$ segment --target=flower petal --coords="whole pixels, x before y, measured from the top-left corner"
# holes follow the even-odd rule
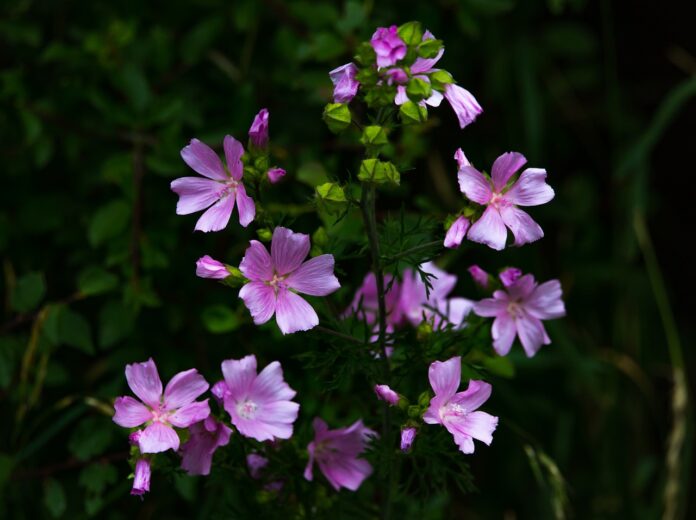
[[[253,281],[270,281],[273,276],[273,262],[265,246],[260,242],[252,239],[248,248],[246,249],[245,254],[240,263],[239,269],[245,277]]]
[[[487,204],[492,196],[489,180],[480,172],[470,165],[465,165],[459,169],[458,176],[460,191],[469,199],[479,204],[483,205]]]
[[[223,197],[216,203],[203,213],[196,223],[195,229],[204,232],[217,231],[224,229],[228,223],[232,212],[234,208],[235,198],[231,194]]]
[[[475,97],[467,90],[455,84],[450,83],[445,86],[444,96],[452,107],[458,119],[460,127],[462,129],[474,121],[478,115],[482,113],[482,109]]]
[[[509,179],[527,162],[525,157],[521,154],[516,152],[506,152],[499,156],[495,161],[492,167],[491,175],[495,191],[500,193],[506,185]]]
[[[267,403],[277,401],[290,401],[297,393],[284,381],[282,367],[278,361],[274,361],[267,365],[258,375],[253,382],[249,390],[249,396],[251,400],[257,403]]]
[[[475,314],[484,317],[496,317],[502,314],[507,314],[507,307],[509,302],[507,298],[503,299],[490,298],[486,298],[475,303],[473,309]]]
[[[500,208],[500,214],[504,223],[512,232],[515,238],[514,245],[519,246],[536,241],[544,236],[543,230],[525,211],[521,210],[515,206],[505,206]]]
[[[282,227],[276,227],[273,233],[271,248],[271,254],[276,272],[280,275],[285,275],[290,273],[299,267],[307,256],[310,249],[310,239],[308,235],[300,233],[296,233],[289,229]]]
[[[450,396],[454,395],[461,381],[461,357],[455,356],[444,362],[435,361],[430,365],[428,374],[430,383],[434,391],[438,397],[445,396]]]
[[[241,158],[244,153],[244,149],[241,143],[233,137],[229,135],[226,135],[223,142],[223,146],[227,164],[227,167],[233,179],[237,181],[241,180],[243,176],[243,167]]]
[[[517,332],[515,322],[508,314],[500,314],[494,321],[492,327],[493,348],[499,355],[504,356],[508,354],[510,350]]]
[[[113,421],[120,426],[127,428],[137,427],[151,419],[152,415],[151,411],[143,404],[130,396],[125,396],[116,398],[114,405],[115,413],[113,417]]]
[[[176,212],[179,216],[193,213],[209,207],[219,199],[219,193],[224,186],[216,181],[198,177],[183,177],[173,180],[170,186],[172,191],[179,195],[179,199],[177,203]]]
[[[338,491],[343,487],[352,491],[356,491],[365,479],[371,475],[373,469],[369,462],[363,459],[348,457],[336,457],[331,459],[330,463],[324,462],[320,458],[319,465],[322,472],[334,489]]]
[[[542,345],[550,344],[550,340],[542,323],[539,319],[530,316],[527,316],[516,319],[516,326],[519,337],[526,354],[529,358],[533,357]]]
[[[246,227],[254,220],[256,212],[255,211],[255,204],[252,198],[247,195],[244,185],[240,183],[236,189],[236,199],[239,216],[239,222],[242,227]]]
[[[137,363],[126,365],[125,372],[126,378],[129,386],[135,395],[143,402],[153,408],[158,407],[162,396],[162,385],[155,363],[151,357],[147,362]]]
[[[498,424],[498,418],[482,411],[476,411],[465,415],[463,422],[464,422],[463,427],[468,433],[472,437],[488,445],[492,443],[492,435]]]
[[[317,314],[308,302],[298,295],[288,290],[280,290],[277,295],[276,308],[276,321],[282,333],[285,334],[309,330],[318,325],[319,321]]]
[[[207,145],[197,139],[192,139],[189,144],[181,150],[181,156],[188,166],[201,175],[212,179],[224,181],[228,179],[221,161],[217,154]]]
[[[432,90],[431,96],[424,100],[427,105],[434,107],[439,107],[444,97],[443,94],[438,91],[434,90]]]
[[[467,236],[469,240],[487,245],[492,248],[499,251],[505,248],[507,233],[504,222],[498,210],[491,206],[489,206],[482,215],[470,228]]]
[[[518,179],[513,185],[505,194],[505,198],[514,204],[520,206],[534,206],[546,203],[553,199],[555,194],[553,188],[546,183],[546,169],[529,168],[524,170]]]
[[[203,400],[205,401],[195,401],[181,407],[168,417],[167,421],[174,426],[182,428],[188,427],[193,424],[205,420],[210,414],[210,409],[208,399]]]
[[[195,368],[176,374],[169,382],[166,386],[164,393],[164,405],[166,410],[175,410],[194,401],[195,399],[208,390],[209,385],[203,376],[199,374]]]
[[[448,248],[455,249],[459,247],[465,236],[470,226],[470,221],[465,217],[460,215],[452,224],[446,233],[444,241],[444,246]]]
[[[468,385],[467,389],[465,391],[456,393],[450,400],[451,403],[456,403],[465,409],[469,413],[477,409],[490,398],[492,391],[492,387],[488,382],[477,380],[471,380]]]
[[[277,308],[277,302],[275,293],[273,288],[262,282],[258,282],[254,281],[246,284],[240,289],[239,296],[244,302],[245,305],[249,310],[255,324],[260,325],[270,320]]]
[[[223,361],[221,365],[223,376],[227,385],[228,394],[235,401],[246,399],[250,393],[252,385],[257,376],[257,362],[256,358],[253,354],[244,357],[239,360],[232,359]]]
[[[143,430],[138,439],[139,448],[141,453],[158,453],[166,451],[170,449],[177,451],[180,443],[179,437],[173,428],[159,422],[154,422]]]
[[[394,101],[395,104],[400,106],[409,101],[409,99],[406,92],[406,87],[403,85],[398,85]]]
[[[292,288],[301,293],[308,294],[314,296],[325,296],[336,291],[340,288],[340,284],[334,274],[334,257],[330,254],[324,254],[311,259],[305,262],[288,276],[286,280],[287,285]]]
[[[525,310],[532,316],[539,319],[553,319],[563,317],[566,313],[564,303],[562,299],[562,289],[559,280],[551,280],[537,286],[534,291],[525,303]]]

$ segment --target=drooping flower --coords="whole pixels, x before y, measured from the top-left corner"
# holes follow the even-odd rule
[[[201,278],[218,279],[226,279],[230,274],[224,264],[212,258],[208,255],[206,255],[197,260],[196,265],[196,275]]]
[[[464,298],[448,298],[457,281],[457,276],[446,273],[431,262],[420,265],[420,270],[427,275],[431,286],[428,290],[419,273],[408,269],[404,271],[399,304],[404,317],[414,326],[418,326],[424,320],[432,323],[433,327],[439,329],[450,323],[456,329],[461,328],[465,318],[473,307],[473,302]]]
[[[546,182],[546,173],[545,169],[531,168],[525,169],[514,183],[508,187],[510,179],[526,162],[525,156],[516,152],[507,152],[497,158],[492,167],[491,180],[471,166],[465,166],[459,169],[458,178],[461,191],[473,202],[486,206],[484,213],[470,228],[468,234],[469,240],[485,244],[494,249],[503,250],[507,236],[506,226],[511,230],[515,238],[515,245],[519,246],[539,239],[544,235],[540,226],[525,212],[516,206],[536,206],[550,201],[554,196],[554,191]]]
[[[377,384],[379,385],[375,385],[374,390],[380,400],[387,402],[390,406],[394,406],[398,404],[399,400],[399,395],[394,391],[387,385],[381,385]]]
[[[267,173],[268,178],[271,184],[276,184],[286,175],[286,171],[283,168],[275,167],[268,170]]]
[[[483,111],[475,97],[467,90],[453,83],[449,83],[445,85],[444,97],[449,102],[457,117],[459,122],[460,128],[464,128],[474,121]]]
[[[358,71],[356,65],[352,63],[348,63],[329,72],[329,75],[334,87],[333,97],[334,103],[348,103],[356,96],[360,84],[356,79],[356,75]]]
[[[250,281],[241,288],[239,295],[249,310],[256,325],[266,323],[275,314],[277,324],[283,334],[309,330],[319,323],[318,316],[312,307],[298,293],[316,296],[325,296],[339,289],[340,285],[333,273],[334,267],[334,257],[328,253],[305,261],[310,249],[310,240],[308,235],[294,232],[286,228],[276,227],[273,233],[270,254],[261,242],[252,239],[239,268]]]
[[[136,462],[134,473],[133,485],[130,494],[137,496],[141,496],[150,491],[151,469],[151,464],[149,459],[145,458],[139,458]]]
[[[269,138],[269,113],[267,109],[263,108],[258,112],[253,121],[248,133],[251,143],[257,148],[261,149],[267,146]]]
[[[203,420],[210,414],[208,400],[194,401],[208,389],[209,385],[195,368],[176,374],[169,382],[163,392],[162,385],[154,362],[151,358],[146,362],[126,365],[125,374],[130,389],[140,400],[127,396],[117,398],[114,405],[115,411],[113,421],[121,427],[132,428],[148,424],[136,439],[141,453],[158,453],[170,449],[179,450],[179,437],[173,427],[184,428]]]
[[[436,71],[435,66],[442,56],[444,52],[444,47],[441,47],[437,55],[432,58],[426,58],[418,57],[410,68],[411,75],[424,81],[430,84],[430,79],[427,75]],[[401,105],[409,101],[407,94],[405,84],[410,78],[402,68],[392,68],[387,71],[390,83],[398,83],[397,92],[394,100],[396,105]],[[427,99],[419,101],[421,105],[429,105],[435,107],[440,105],[443,98],[443,94],[433,88],[431,94]],[[435,38],[431,32],[426,30],[422,38],[423,41]]]
[[[209,475],[213,456],[218,447],[228,445],[232,431],[230,428],[210,415],[203,421],[194,424],[189,427],[190,437],[181,447],[182,462],[181,467],[190,475]]]
[[[492,328],[493,347],[499,355],[507,355],[517,335],[528,357],[534,356],[541,346],[551,343],[541,320],[555,319],[565,316],[565,308],[562,298],[562,290],[559,280],[553,280],[537,285],[531,273],[518,278],[502,290],[495,291],[492,298],[483,299],[475,304],[474,312],[480,316],[495,318]]]
[[[458,248],[465,237],[468,230],[471,224],[469,219],[463,216],[459,216],[452,224],[445,235],[444,246],[448,248],[454,249]]]
[[[471,380],[466,390],[462,392],[457,392],[461,381],[461,357],[457,356],[444,362],[436,361],[429,366],[429,381],[436,395],[431,400],[428,409],[423,416],[423,420],[428,424],[441,424],[452,434],[455,442],[461,451],[466,454],[474,452],[474,438],[488,445],[492,442],[492,435],[498,424],[498,418],[478,409],[490,396],[492,388],[490,384],[483,381]]]
[[[195,138],[181,150],[181,156],[188,166],[205,178],[195,177],[182,177],[171,182],[171,189],[179,195],[176,212],[180,215],[190,214],[208,208],[196,223],[195,229],[205,232],[223,230],[228,223],[236,202],[238,208],[240,225],[246,227],[255,217],[255,202],[247,195],[243,182],[243,167],[241,159],[244,152],[242,145],[230,135],[224,137],[223,145],[227,164],[226,170],[218,156],[210,147]]]
[[[483,289],[487,289],[489,284],[489,274],[477,265],[472,265],[467,269],[475,283]]]
[[[309,460],[304,472],[305,479],[313,481],[313,468],[315,461],[333,488],[337,491],[344,487],[352,491],[356,491],[367,477],[372,473],[373,469],[369,462],[359,457],[364,451],[371,436],[377,436],[376,432],[364,426],[362,420],[357,421],[349,427],[329,430],[327,424],[321,418],[315,418],[313,422],[315,438],[307,447],[309,455]]]
[[[404,452],[408,452],[411,448],[416,436],[417,432],[416,427],[406,427],[401,429],[400,448]]]
[[[293,424],[298,416],[299,404],[290,400],[297,394],[284,380],[281,365],[276,361],[269,364],[257,375],[257,360],[253,354],[238,360],[227,360],[222,362],[222,371],[227,389],[223,394],[224,409],[230,414],[232,423],[243,436],[253,438],[260,442],[278,439],[289,439],[293,432]]]
[[[400,38],[396,24],[388,28],[382,27],[378,28],[373,35],[370,42],[376,54],[378,67],[388,67],[393,65],[404,57],[407,51],[407,47],[404,41]]]

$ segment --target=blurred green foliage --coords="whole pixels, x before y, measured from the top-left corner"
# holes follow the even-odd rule
[[[156,478],[145,502],[129,496],[126,434],[111,423],[111,398],[125,392],[124,363],[155,357],[164,379],[194,365],[214,381],[221,360],[254,352],[263,360],[282,359],[290,385],[303,395],[300,437],[309,439],[308,420],[320,411],[331,424],[369,415],[374,403],[370,388],[350,388],[355,368],[341,345],[329,343],[321,360],[304,357],[302,335],[281,338],[274,326],[254,327],[234,293],[194,276],[194,261],[205,253],[235,264],[253,233],[232,225],[224,233],[193,234],[194,217],[177,217],[169,181],[188,172],[178,153],[192,136],[214,145],[227,133],[243,138],[256,111],[269,107],[273,153],[289,176],[263,203],[282,204],[290,222],[307,231],[317,226],[308,216],[315,187],[359,173],[359,150],[348,138],[332,136],[320,119],[332,92],[326,72],[347,61],[376,27],[418,19],[448,46],[442,64],[477,97],[486,111],[475,124],[460,132],[449,110],[431,111],[427,129],[408,132],[387,154],[398,164],[416,164],[384,200],[391,212],[419,210],[437,221],[459,208],[452,153],[460,145],[475,165],[488,165],[503,150],[521,150],[533,165],[546,167],[558,198],[534,213],[547,232],[544,241],[500,256],[472,247],[445,256],[446,267],[460,276],[459,293],[477,294],[464,269],[473,262],[493,271],[506,262],[536,273],[539,280],[560,276],[567,298],[569,318],[548,325],[553,344],[530,361],[517,352],[484,368],[495,377],[490,411],[504,418],[493,445],[465,459],[453,449],[450,461],[405,458],[403,498],[421,494],[425,501],[405,500],[400,516],[430,518],[657,518],[665,508],[663,488],[676,482],[676,515],[685,515],[693,430],[688,408],[674,417],[670,406],[675,349],[680,352],[679,336],[694,340],[676,273],[691,264],[669,245],[672,232],[658,233],[653,246],[648,232],[676,226],[663,181],[650,176],[656,162],[671,176],[682,166],[674,157],[685,134],[670,129],[694,120],[695,68],[677,30],[668,40],[671,65],[664,75],[663,28],[635,65],[642,12],[640,5],[620,14],[612,2],[480,0],[310,2],[306,1],[96,2],[22,0],[3,3],[0,21],[0,126],[3,163],[0,196],[0,247],[4,303],[0,344],[0,515],[4,518],[247,517],[274,510],[268,494],[253,483],[229,487],[242,469],[227,466],[207,480],[178,476]],[[340,276],[348,262],[370,269],[365,255],[335,249],[331,233],[315,231],[314,245],[335,253]],[[674,421],[685,429],[685,452],[667,467],[664,452]],[[337,518],[369,517],[345,491],[338,497]],[[451,474],[431,483],[418,480],[428,464],[446,464]],[[385,248],[403,246],[403,229],[384,229]],[[348,217],[336,227],[346,239],[360,232]],[[434,225],[421,221],[420,232],[436,233]],[[345,288],[336,299],[346,305],[351,293]],[[464,495],[471,477],[479,493]],[[355,288],[361,277],[357,274],[342,285]],[[688,204],[687,193],[668,193]],[[676,299],[676,324],[668,298]],[[315,491],[316,504],[330,499]],[[666,25],[680,16],[655,21]]]

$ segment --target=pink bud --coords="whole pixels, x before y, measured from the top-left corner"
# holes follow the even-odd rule
[[[499,277],[504,287],[508,287],[513,284],[519,279],[523,272],[517,268],[511,267],[507,268],[500,273]]]
[[[196,275],[201,278],[218,279],[226,279],[230,274],[224,264],[214,259],[207,255],[206,255],[197,260],[196,265]]]
[[[391,406],[398,404],[399,399],[399,395],[395,392],[387,385],[375,385],[374,390],[380,400],[387,402]]]
[[[485,289],[488,288],[489,280],[489,274],[477,265],[473,265],[468,268],[468,270],[473,279],[476,284]]]
[[[151,468],[149,459],[139,458],[136,463],[134,474],[133,486],[130,494],[132,495],[141,496],[148,492],[150,488]]]
[[[253,145],[258,148],[265,148],[267,145],[269,137],[269,114],[268,110],[264,108],[256,115],[252,124],[249,130],[249,137]]]
[[[417,432],[416,427],[408,427],[401,430],[401,438],[400,449],[404,452],[409,452],[416,436]]]
[[[286,172],[284,169],[275,167],[268,170],[267,174],[269,180],[272,185],[278,182],[285,176]]]

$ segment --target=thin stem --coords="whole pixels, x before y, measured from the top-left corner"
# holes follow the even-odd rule
[[[361,340],[350,335],[319,325],[314,328],[314,330],[328,334],[356,344],[364,345],[365,343]]]

